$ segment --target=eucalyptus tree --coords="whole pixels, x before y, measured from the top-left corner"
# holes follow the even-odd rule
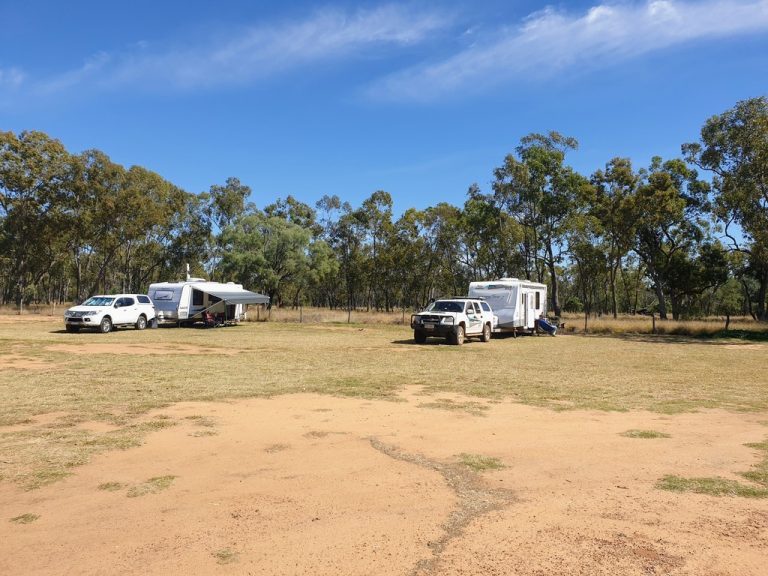
[[[592,187],[587,194],[589,209],[599,225],[598,238],[605,253],[610,291],[611,309],[614,318],[618,316],[617,297],[617,283],[622,261],[632,248],[636,231],[633,211],[634,197],[641,178],[633,171],[630,160],[625,158],[614,158],[606,164],[605,169],[596,171],[591,178]]]
[[[285,199],[280,199],[264,208],[264,213],[270,216],[276,216],[307,229],[312,233],[313,237],[319,236],[322,232],[322,227],[317,221],[317,211],[310,206],[298,200],[289,194]]]
[[[392,198],[388,192],[378,190],[365,200],[357,212],[357,216],[362,225],[366,235],[366,241],[370,249],[370,256],[366,263],[367,291],[366,298],[367,306],[374,305],[378,310],[382,303],[381,296],[383,296],[384,309],[389,310],[392,292],[391,278],[393,269],[395,265],[391,257],[391,241],[393,232],[392,215]]]
[[[450,204],[442,202],[423,211],[423,234],[425,245],[423,272],[425,280],[420,297],[422,302],[426,302],[429,298],[445,295],[460,295],[466,293],[469,280],[469,271],[462,261],[461,210]]]
[[[426,264],[428,260],[425,238],[423,234],[425,216],[424,212],[410,207],[394,222],[390,251],[392,259],[396,264],[393,269],[393,283],[399,290],[399,299],[402,307],[419,308],[424,302],[422,296],[427,280]]]
[[[483,194],[477,185],[473,184],[468,191],[461,217],[463,237],[463,246],[466,252],[465,263],[470,270],[471,280],[492,279],[516,275],[523,267],[517,247],[523,238],[523,232],[518,224],[499,204],[492,195]]]
[[[210,256],[209,247],[212,234],[212,223],[209,216],[207,199],[202,195],[184,192],[182,196],[175,202],[173,212],[168,214],[168,234],[159,267],[155,274],[156,278],[162,280],[177,277],[187,264],[202,271]]]
[[[113,213],[120,208],[113,203],[119,196],[126,177],[124,168],[120,165],[112,162],[106,154],[97,150],[87,150],[72,159],[70,185],[64,189],[59,196],[64,216],[63,226],[67,231],[67,243],[75,284],[73,296],[76,302],[81,301],[93,287],[95,279],[101,275],[109,262],[100,258],[100,253],[110,244],[114,231]]]
[[[602,231],[602,226],[594,215],[588,213],[574,214],[568,233],[569,254],[573,279],[579,295],[579,300],[584,312],[584,331],[588,333],[588,324],[590,316],[599,302],[607,270],[607,253],[602,249],[599,237]]]
[[[221,235],[221,244],[224,248],[220,268],[223,277],[235,279],[270,296],[271,304],[280,304],[283,296],[290,286],[301,282],[309,267],[308,251],[311,235],[309,230],[276,216],[270,216],[258,211],[252,211],[225,227]]]
[[[658,299],[660,318],[667,318],[667,295],[671,304],[673,318],[678,319],[682,312],[683,298],[697,296],[705,290],[725,281],[727,273],[724,255],[708,238],[709,184],[698,179],[698,174],[679,159],[662,162],[662,158],[654,157],[648,170],[641,173],[642,182],[637,186],[632,214],[634,220],[635,242],[634,249],[643,262]]]
[[[503,165],[495,170],[493,187],[496,200],[520,226],[523,232],[521,246],[526,276],[543,282],[545,269],[549,274],[552,308],[556,314],[560,314],[557,265],[562,261],[567,248],[566,236],[571,222],[571,217],[581,189],[588,185],[586,179],[564,164],[566,154],[579,146],[577,140],[552,131],[545,135],[534,133],[524,137],[516,149],[517,158],[511,154],[506,157]]]
[[[768,296],[768,98],[763,96],[738,102],[732,109],[708,119],[701,130],[700,142],[685,144],[682,148],[687,159],[696,165],[714,173],[713,184],[716,192],[715,203],[715,213],[725,227],[725,233],[731,248],[748,255],[752,272],[758,284],[756,299],[756,316],[762,320],[768,320],[768,309],[766,303]]]
[[[329,243],[334,251],[339,262],[340,284],[343,289],[344,297],[348,314],[348,322],[351,321],[351,311],[359,306],[360,288],[364,283],[365,273],[365,225],[358,210],[354,210],[347,202],[341,206],[341,212],[338,218],[331,226],[329,233]]]
[[[235,177],[228,177],[223,185],[212,185],[207,195],[209,202],[208,210],[212,222],[219,232],[227,226],[233,223],[236,219],[244,214],[246,206],[246,201],[252,192],[250,187],[241,183],[239,179]]]
[[[59,141],[51,138],[42,132],[24,131],[17,136],[11,132],[0,132],[0,221],[3,227],[4,256],[8,273],[2,300],[13,297],[21,304],[32,296],[38,283],[48,272],[54,262],[62,259],[66,255],[65,231],[60,228],[60,205],[57,199],[62,189],[68,186],[70,155]]]
[[[228,177],[223,185],[215,184],[210,187],[208,192],[200,195],[206,204],[206,215],[211,225],[212,235],[209,240],[210,244],[208,258],[205,266],[212,280],[219,275],[217,268],[223,256],[222,236],[225,229],[233,224],[246,213],[247,200],[252,191],[247,185],[242,184],[237,177]]]
[[[315,203],[319,239],[325,242],[331,250],[331,254],[337,265],[333,268],[332,272],[318,277],[319,282],[315,287],[319,300],[332,309],[339,307],[346,299],[347,293],[344,282],[345,275],[343,252],[339,254],[344,243],[337,233],[340,219],[343,215],[353,211],[348,202],[342,202],[338,195],[326,195]]]

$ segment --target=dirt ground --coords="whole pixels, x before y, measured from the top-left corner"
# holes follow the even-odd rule
[[[142,447],[103,454],[61,482],[27,493],[7,483],[0,485],[0,574],[80,574],[447,575],[617,575],[681,574],[702,576],[765,575],[768,564],[768,500],[672,493],[654,488],[657,481],[666,474],[733,477],[757,462],[758,454],[743,444],[765,440],[767,415],[711,411],[670,416],[652,413],[558,412],[507,402],[489,402],[483,416],[423,406],[436,400],[415,387],[404,390],[399,403],[309,395],[293,395],[228,403],[183,403],[149,414],[178,424],[152,433]],[[475,472],[460,463],[461,453],[496,458],[504,468]],[[669,433],[670,438],[640,439],[620,435],[631,428]],[[465,399],[441,394],[442,405]]]

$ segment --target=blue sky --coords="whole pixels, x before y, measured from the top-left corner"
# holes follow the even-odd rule
[[[575,2],[552,3],[501,1],[311,2],[211,1],[57,2],[0,0],[0,130],[39,130],[61,140],[72,153],[95,147],[126,167],[135,164],[151,169],[190,192],[202,192],[234,175],[253,189],[252,200],[260,207],[290,194],[312,205],[324,194],[336,194],[356,206],[378,188],[392,193],[396,213],[445,201],[461,206],[472,182],[489,192],[493,170],[527,133],[554,130],[577,138],[581,146],[567,161],[587,176],[615,156],[629,156],[637,166],[646,166],[653,155],[676,157],[683,142],[696,140],[704,120],[746,98],[768,94],[768,0],[747,0]]]

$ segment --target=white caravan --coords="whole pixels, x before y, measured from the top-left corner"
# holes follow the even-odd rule
[[[237,322],[245,319],[244,304],[267,304],[270,297],[245,290],[241,284],[213,282],[187,276],[186,281],[153,283],[149,287],[148,293],[155,306],[158,324],[190,324],[203,319],[203,313],[213,313],[222,323]]]
[[[495,332],[500,332],[535,329],[537,320],[541,315],[546,314],[547,296],[547,285],[515,278],[503,278],[498,280],[477,282],[471,282],[469,288],[469,296],[484,299],[491,307],[494,313],[498,318],[498,326]]]

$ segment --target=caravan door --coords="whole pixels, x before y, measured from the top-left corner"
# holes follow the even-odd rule
[[[179,299],[178,314],[178,319],[189,319],[190,305],[192,298],[192,287],[188,285],[182,286],[181,294]]]
[[[524,327],[531,329],[535,327],[536,316],[535,301],[534,294],[526,292],[523,295],[524,319]]]

